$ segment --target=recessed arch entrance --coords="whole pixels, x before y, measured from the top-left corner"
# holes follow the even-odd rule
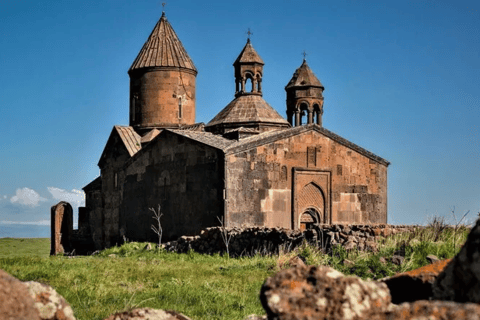
[[[300,216],[299,222],[299,226],[300,230],[312,229],[314,225],[320,223],[320,214],[318,209],[311,207],[305,210]]]
[[[331,172],[317,169],[299,168],[294,168],[293,191],[292,200],[293,198],[292,209],[292,228],[304,230],[312,228],[314,224],[327,224],[331,223],[331,215],[330,211],[331,205]]]

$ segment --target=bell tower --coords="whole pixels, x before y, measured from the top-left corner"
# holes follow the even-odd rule
[[[154,128],[174,128],[195,124],[195,85],[197,70],[178,37],[163,12],[162,15],[128,72],[130,79],[130,124],[138,133]]]
[[[303,63],[295,72],[292,78],[285,88],[287,96],[286,100],[287,108],[287,118],[289,123],[293,126],[299,126],[305,124],[310,124],[315,123],[322,126],[323,105],[324,101],[323,95],[324,87],[309,67],[304,56]]]
[[[235,97],[242,95],[257,95],[262,96],[262,87],[261,87],[263,71],[264,62],[252,46],[249,37],[247,43],[233,64],[235,73],[236,92]]]

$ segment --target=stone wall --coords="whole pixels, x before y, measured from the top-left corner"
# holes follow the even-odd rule
[[[315,245],[327,251],[334,245],[342,245],[348,250],[356,248],[360,250],[373,251],[377,250],[376,242],[380,236],[384,237],[402,232],[410,232],[422,226],[394,225],[379,224],[381,225],[328,225],[320,226],[318,230],[292,230],[281,228],[249,227],[245,228],[232,228],[212,227],[202,230],[198,236],[183,236],[174,241],[167,242],[161,245],[168,251],[183,253],[187,252],[191,249],[199,253],[212,254],[226,252],[224,236],[230,237],[229,252],[231,256],[253,255],[257,253],[268,255],[273,254],[278,254],[280,250],[287,252],[299,247],[305,241]]]
[[[375,156],[322,128],[311,130],[306,127],[297,129],[301,132],[288,136],[292,131],[287,131],[285,137],[277,137],[270,143],[226,155],[227,178],[227,194],[235,196],[229,196],[226,211],[228,227],[239,227],[243,224],[255,226],[278,227],[300,229],[302,216],[306,209],[314,209],[317,214],[316,223],[354,223],[358,224],[387,223],[387,163]],[[312,198],[308,190],[309,186],[317,189],[318,196]],[[317,201],[302,201],[302,199],[317,199]]]
[[[223,154],[217,149],[204,145],[168,131],[163,131],[160,139],[153,140],[125,165],[124,173],[125,179],[122,183],[122,196],[121,203],[115,205],[120,211],[120,235],[136,241],[156,241],[156,236],[151,227],[155,222],[151,208],[157,210],[160,204],[162,215],[161,222],[163,229],[163,239],[172,240],[182,235],[189,234],[197,234],[206,227],[218,224],[217,216],[223,218],[223,192],[224,184],[223,180],[224,162]]]

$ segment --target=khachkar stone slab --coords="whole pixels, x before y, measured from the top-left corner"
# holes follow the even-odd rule
[[[51,207],[51,248],[50,255],[55,255],[59,253],[71,252],[70,238],[73,232],[73,211],[71,205],[68,203],[63,201]]]

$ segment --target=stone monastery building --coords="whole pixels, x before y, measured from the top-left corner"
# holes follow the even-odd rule
[[[322,126],[324,87],[304,60],[286,86],[286,120],[262,98],[263,60],[253,47],[249,38],[234,63],[236,90],[233,100],[226,106],[207,124],[195,123],[195,83],[197,72],[195,66],[163,12],[161,17],[128,72],[130,79],[130,95],[129,126],[114,126],[98,163],[101,173],[99,177],[83,188],[86,194],[86,206],[79,209],[79,234],[83,235],[96,250],[123,242],[121,238],[138,241],[157,241],[157,236],[150,228],[155,222],[151,209],[161,206],[163,239],[168,240],[184,235],[198,234],[203,228],[220,225],[218,218],[224,219],[226,227],[257,226],[305,229],[316,223],[322,224],[343,223],[354,224],[387,223],[387,169],[389,162],[333,133]]]

